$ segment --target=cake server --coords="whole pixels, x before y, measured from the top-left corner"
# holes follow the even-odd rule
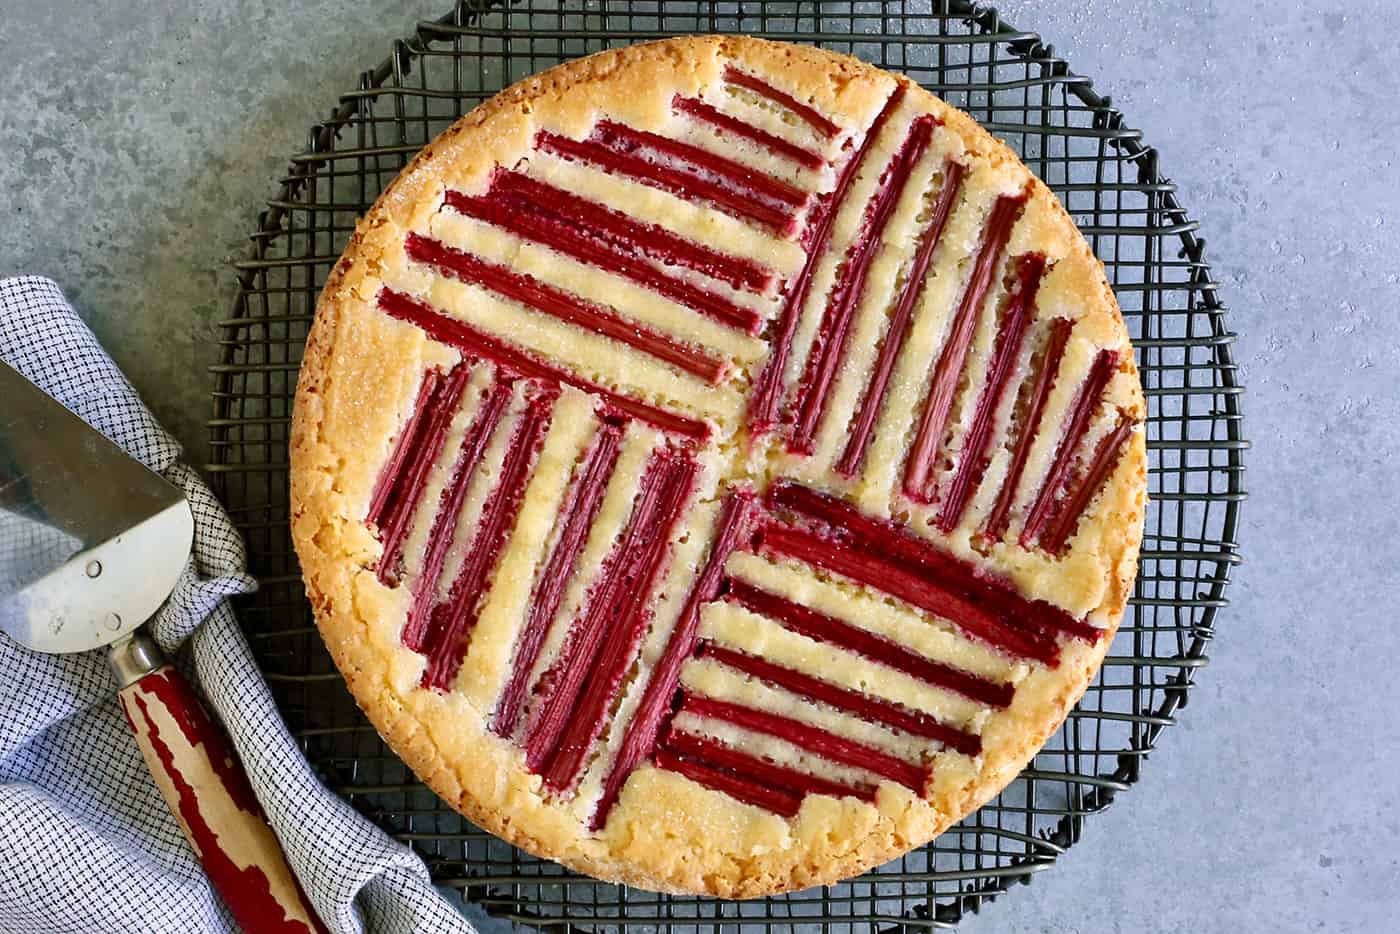
[[[105,649],[119,688],[118,697],[152,776],[212,882],[240,925],[249,933],[324,931],[289,867],[228,739],[142,627],[169,597],[189,558],[195,526],[183,492],[136,460],[6,364],[0,363],[0,630],[30,649],[57,654]]]

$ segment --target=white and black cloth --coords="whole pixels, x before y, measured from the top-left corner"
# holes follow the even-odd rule
[[[284,724],[225,598],[252,589],[242,542],[216,498],[195,472],[180,461],[180,448],[157,422],[52,281],[35,277],[0,279],[0,357],[136,457],[185,490],[196,520],[195,550],[176,590],[151,624],[155,637],[169,653],[188,643],[187,670],[229,733],[291,864],[321,917],[335,932],[473,931],[466,918],[433,887],[423,861],[321,785]],[[0,932],[170,932],[196,934],[237,930],[214,893],[149,775],[115,700],[116,685],[101,652],[56,657],[32,652],[0,633]]]

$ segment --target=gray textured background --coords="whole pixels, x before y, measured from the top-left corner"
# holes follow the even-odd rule
[[[1038,30],[1145,132],[1202,228],[1238,334],[1251,439],[1241,567],[1202,685],[1145,770],[1144,781],[1098,819],[1059,867],[964,924],[970,932],[1384,931],[1400,926],[1400,824],[1395,801],[1400,743],[1393,672],[1400,645],[1395,614],[1397,400],[1400,198],[1392,153],[1400,132],[1400,71],[1394,66],[1400,11],[1394,0],[1360,0],[1342,5],[1220,0],[1102,0],[1079,3],[1003,0],[1001,10],[1020,28]],[[57,278],[160,416],[202,458],[213,321],[229,309],[232,281],[225,262],[242,253],[255,208],[313,121],[418,18],[441,13],[448,0],[401,2],[202,0],[163,2],[0,1],[0,273],[37,272]]]

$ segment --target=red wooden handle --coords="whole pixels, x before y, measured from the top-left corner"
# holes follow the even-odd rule
[[[183,678],[166,664],[119,691],[122,706],[153,777],[213,884],[242,928],[250,934],[306,934],[325,931],[297,881],[229,743]]]

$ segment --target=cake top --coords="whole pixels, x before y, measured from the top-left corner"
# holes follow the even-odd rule
[[[749,896],[837,879],[925,842],[1003,787],[1060,723],[1101,660],[1131,586],[1146,494],[1142,396],[1125,328],[1100,266],[1054,196],[976,122],[909,82],[842,55],[749,39],[698,36],[603,52],[524,80],[466,116],[421,153],[365,217],[323,295],[305,357],[293,429],[293,533],[323,636],[361,706],[419,776],[465,815],[516,844],[597,876],[668,890]]]

